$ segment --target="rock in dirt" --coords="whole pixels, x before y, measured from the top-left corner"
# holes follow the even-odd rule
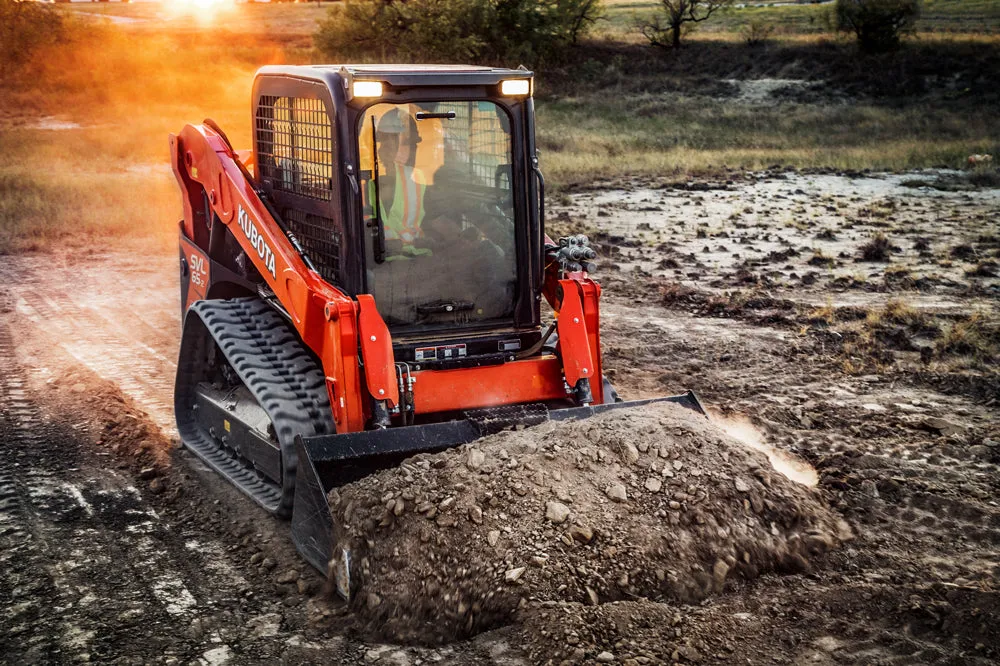
[[[526,567],[516,567],[518,568],[511,569],[505,572],[505,578],[506,582],[511,583],[517,582],[525,572]]]
[[[938,417],[928,417],[921,422],[921,427],[926,430],[938,433],[945,436],[962,433],[966,431],[966,426]]]
[[[606,493],[609,498],[616,502],[627,502],[627,492],[625,486],[620,483],[614,483],[607,487]]]
[[[838,516],[825,506],[819,492],[774,473],[767,485],[757,479],[770,466],[765,455],[745,447],[698,414],[670,403],[612,412],[581,421],[552,423],[490,435],[467,447],[412,457],[401,467],[384,470],[331,492],[338,542],[351,550],[351,578],[357,586],[352,605],[357,618],[370,633],[389,639],[429,643],[451,641],[515,621],[527,603],[606,604],[644,597],[691,604],[719,591],[732,580],[750,580],[766,572],[801,571],[826,550],[838,544]],[[623,442],[633,442],[639,458],[634,466],[622,460]],[[405,497],[406,508],[398,515],[386,510],[387,498]],[[658,492],[627,491],[644,488],[653,475],[661,484]],[[469,465],[473,448],[484,454],[478,470]],[[378,606],[364,603],[372,593],[380,599]],[[434,516],[459,517],[441,524]]]
[[[485,462],[485,456],[483,452],[476,448],[471,448],[468,453],[467,464],[470,470],[477,471],[482,468]]]
[[[275,582],[279,584],[287,584],[294,583],[298,580],[299,576],[299,572],[296,570],[287,570],[278,575],[275,579]]]
[[[551,522],[555,524],[562,524],[567,520],[570,514],[570,509],[563,503],[555,501],[550,501],[546,503],[546,518]]]
[[[572,525],[569,530],[568,533],[571,538],[577,541],[585,544],[590,542],[594,536],[594,532],[590,527],[582,525]]]

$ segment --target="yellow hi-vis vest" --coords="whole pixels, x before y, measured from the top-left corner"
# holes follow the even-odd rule
[[[423,220],[424,212],[423,203],[426,185],[414,180],[414,167],[395,163],[395,184],[392,199],[388,207],[379,202],[382,221],[385,229],[386,240],[401,240],[404,245],[412,245],[414,241],[422,235],[420,226]],[[369,200],[372,205],[372,214],[374,217],[375,193],[374,179],[369,184]]]

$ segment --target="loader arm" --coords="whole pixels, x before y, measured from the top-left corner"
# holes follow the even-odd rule
[[[197,224],[204,223],[197,214],[202,188],[214,215],[227,226],[285,310],[305,345],[320,358],[325,372],[331,408],[338,433],[364,430],[368,407],[362,395],[395,404],[398,398],[392,364],[367,364],[362,372],[356,360],[360,346],[366,356],[392,358],[392,342],[384,323],[373,310],[365,314],[373,333],[359,331],[360,311],[358,303],[324,280],[308,266],[241,168],[236,155],[220,135],[205,125],[188,125],[178,134],[170,137],[172,167],[183,192],[185,217],[181,224],[182,242],[191,253],[201,253],[200,261],[206,266],[210,264],[207,257],[193,242]]]
[[[589,379],[590,389],[594,404],[601,404],[605,402],[600,335],[600,321],[599,302],[602,288],[584,271],[564,271],[552,254],[556,244],[546,236],[544,245],[549,249],[546,254],[542,288],[542,293],[556,314],[560,348],[567,384],[575,387],[581,379]]]

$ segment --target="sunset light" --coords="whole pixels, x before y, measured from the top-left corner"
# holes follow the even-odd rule
[[[232,11],[235,6],[234,0],[165,0],[163,5],[168,12],[177,17],[187,17],[196,19],[199,23],[206,23],[214,21],[223,15]]]
[[[94,663],[210,666],[496,664],[599,666],[727,666],[1000,663],[1000,0],[0,0],[0,665]]]

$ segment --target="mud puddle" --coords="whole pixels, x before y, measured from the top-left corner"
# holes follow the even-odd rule
[[[42,130],[47,131],[62,131],[79,129],[83,127],[75,122],[52,117],[44,117],[31,124],[27,125],[28,129]]]

